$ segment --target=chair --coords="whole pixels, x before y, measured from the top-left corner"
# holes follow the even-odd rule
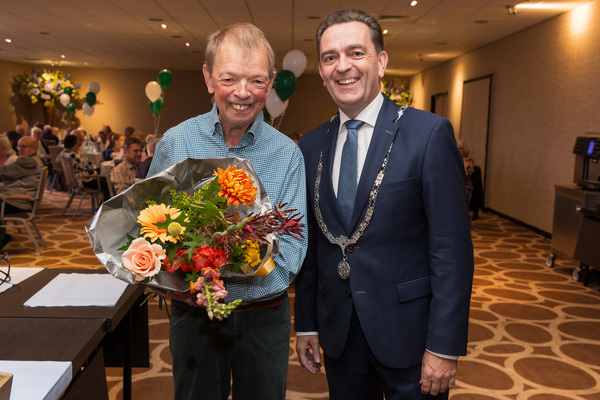
[[[81,199],[72,219],[76,218],[78,212],[85,197],[85,196],[89,195],[91,200],[92,212],[96,212],[96,201],[98,197],[103,200],[103,192],[101,188],[100,177],[97,175],[82,175],[81,179],[91,178],[95,179],[97,183],[97,188],[89,188],[78,185],[72,167],[72,159],[68,157],[64,157],[59,161],[61,161],[67,186],[70,192],[71,193],[62,215],[65,214],[74,198],[77,194],[81,194]]]
[[[49,146],[50,154],[50,160],[53,170],[52,181],[51,179],[49,191],[51,194],[54,188],[57,181],[60,186],[64,180],[64,172],[60,160],[56,160],[62,151],[64,146]]]
[[[35,197],[23,196],[6,196],[0,207],[0,219],[1,223],[0,227],[8,228],[7,222],[14,222],[14,226],[16,224],[20,233],[20,228],[18,225],[21,224],[25,229],[40,255],[42,255],[42,251],[37,242],[28,224],[28,221],[35,230],[44,248],[47,246],[34,220],[35,215],[39,206],[42,201],[44,192],[48,177],[48,167],[43,167],[40,173],[40,178]],[[6,200],[10,199],[30,200],[32,204],[32,208],[30,211],[26,211],[4,215]]]
[[[110,171],[107,175],[106,173],[106,179],[108,188],[110,195],[111,198],[115,196],[116,194],[114,187],[114,186],[110,177]]]

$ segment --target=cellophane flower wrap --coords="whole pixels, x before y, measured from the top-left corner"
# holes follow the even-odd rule
[[[96,256],[112,275],[131,284],[142,284],[163,291],[194,292],[197,304],[205,307],[210,318],[224,319],[241,303],[239,299],[225,303],[227,278],[266,276],[275,266],[273,260],[278,255],[278,235],[291,235],[301,239],[301,216],[284,204],[272,205],[250,162],[244,159],[232,157],[219,159],[186,159],[151,177],[137,183],[125,191],[105,202],[87,225],[86,230]]]

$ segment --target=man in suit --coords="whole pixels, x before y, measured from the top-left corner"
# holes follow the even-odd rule
[[[428,398],[446,398],[455,378],[458,356],[466,354],[468,318],[473,269],[473,254],[463,165],[450,123],[439,116],[410,108],[401,108],[379,92],[388,57],[384,50],[381,28],[373,16],[356,9],[330,13],[317,30],[320,75],[340,111],[335,117],[302,137],[299,144],[305,158],[307,173],[309,244],[306,260],[296,282],[295,315],[299,361],[309,372],[317,373],[322,365],[318,347],[322,346],[331,399],[372,399],[401,400]]]

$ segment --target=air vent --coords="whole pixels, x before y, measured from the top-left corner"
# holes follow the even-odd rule
[[[411,20],[416,18],[415,16],[401,15],[383,15],[378,18],[379,21],[402,21]]]

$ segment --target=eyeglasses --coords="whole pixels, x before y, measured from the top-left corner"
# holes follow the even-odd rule
[[[11,279],[10,274],[10,264],[8,260],[10,259],[10,256],[8,252],[6,252],[0,257],[0,261],[4,261],[7,265],[7,269],[6,271],[2,270],[0,270],[0,285],[6,283],[9,285],[13,285],[9,283]]]

